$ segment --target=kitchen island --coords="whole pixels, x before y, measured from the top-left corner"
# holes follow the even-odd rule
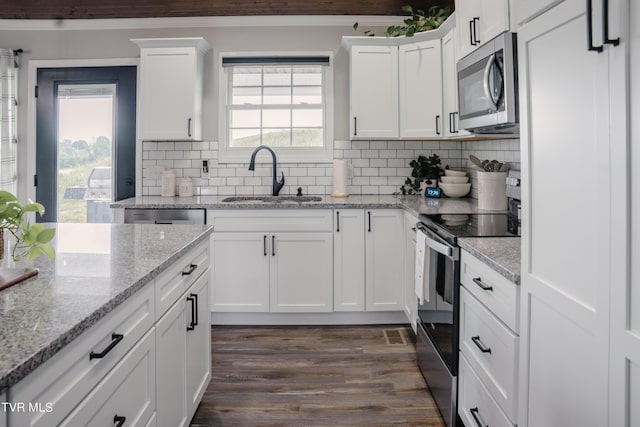
[[[123,360],[144,342],[161,344],[160,337],[154,337],[154,324],[160,324],[163,312],[185,303],[181,299],[184,292],[195,292],[193,283],[199,276],[203,281],[202,289],[208,282],[208,257],[209,237],[213,227],[189,225],[58,224],[54,243],[56,259],[54,263],[43,257],[30,264],[39,270],[38,275],[0,292],[0,392],[8,390],[9,401],[25,404],[21,389],[27,390],[43,378],[48,377],[52,367],[67,363],[70,357],[76,357],[70,349],[79,347],[105,325],[109,330],[106,338],[98,337],[91,345],[91,356],[83,354],[79,360],[89,365],[74,380],[86,374],[77,386],[92,391],[97,382],[95,369],[99,369],[99,363],[112,365],[99,373],[108,377],[117,370],[118,356]],[[59,414],[74,407],[77,401],[69,403],[57,392],[45,398]],[[15,263],[5,258],[2,267],[24,267],[28,262]],[[71,377],[69,371],[82,363],[76,361],[59,375]],[[205,325],[203,339],[209,337],[208,318],[201,318],[201,323]],[[116,327],[125,330],[125,337],[116,339]],[[9,425],[21,425],[17,418],[11,422],[13,414],[9,413]],[[56,378],[50,389],[55,389],[61,378]],[[155,390],[153,404],[149,410],[155,413]],[[37,387],[44,397],[46,387]],[[101,350],[105,355],[115,349],[108,357],[100,357]],[[153,357],[154,362],[160,365],[160,358]],[[206,295],[200,302],[204,304],[209,299]],[[141,303],[134,307],[133,301]]]

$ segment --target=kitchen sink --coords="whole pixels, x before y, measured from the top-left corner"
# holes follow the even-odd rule
[[[227,203],[251,202],[277,203],[282,202],[296,202],[300,203],[311,202],[318,202],[322,201],[322,198],[318,196],[231,196],[233,197],[228,197],[222,200],[222,202]]]

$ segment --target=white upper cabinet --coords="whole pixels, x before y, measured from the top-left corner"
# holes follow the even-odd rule
[[[398,138],[398,46],[372,46],[351,46],[350,77],[350,139]]]
[[[458,126],[459,118],[457,80],[455,35],[456,35],[455,29],[448,32],[442,39],[442,71],[443,104],[443,111],[444,133],[445,137],[457,137],[471,135],[467,130],[460,130]]]
[[[515,17],[515,21],[517,25],[521,25],[534,18],[545,11],[555,6],[565,0],[538,0],[534,1],[528,0],[511,0],[511,10]]]
[[[510,29],[509,0],[456,0],[455,5],[457,22],[456,27],[458,43],[458,48],[456,53],[458,59],[462,58],[486,42],[492,39],[501,33]]]
[[[442,117],[442,91],[441,44],[440,39],[417,42],[399,46],[399,81],[400,129],[400,139],[429,137],[433,138],[445,135]]]
[[[209,47],[208,43],[202,38],[177,38],[175,39],[131,39],[140,47],[139,96],[139,138],[143,140],[200,140],[202,124],[202,96],[204,56]]]

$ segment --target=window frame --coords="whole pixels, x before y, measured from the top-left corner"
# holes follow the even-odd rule
[[[323,65],[323,76],[322,87],[324,99],[324,114],[323,147],[272,147],[277,154],[279,163],[327,163],[333,161],[334,131],[334,81],[333,52],[319,51],[304,52],[225,52],[219,54],[218,63],[219,80],[218,91],[218,124],[219,144],[218,163],[248,163],[252,152],[256,148],[244,147],[230,147],[228,104],[229,100],[229,70],[233,68],[232,66],[223,67],[223,58],[242,57],[311,57],[324,56],[329,58],[329,65]],[[260,156],[255,160],[261,163],[272,161],[266,156]]]

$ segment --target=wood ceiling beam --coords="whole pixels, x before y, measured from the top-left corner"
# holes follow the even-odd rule
[[[454,0],[422,0],[418,1],[400,0],[247,0],[110,0],[23,0],[21,1],[0,1],[0,19],[99,19],[122,18],[175,17],[211,16],[253,16],[276,15],[373,15],[392,16],[403,15],[401,7],[406,4],[410,4],[417,9],[426,9],[431,6],[445,6],[454,7]]]

